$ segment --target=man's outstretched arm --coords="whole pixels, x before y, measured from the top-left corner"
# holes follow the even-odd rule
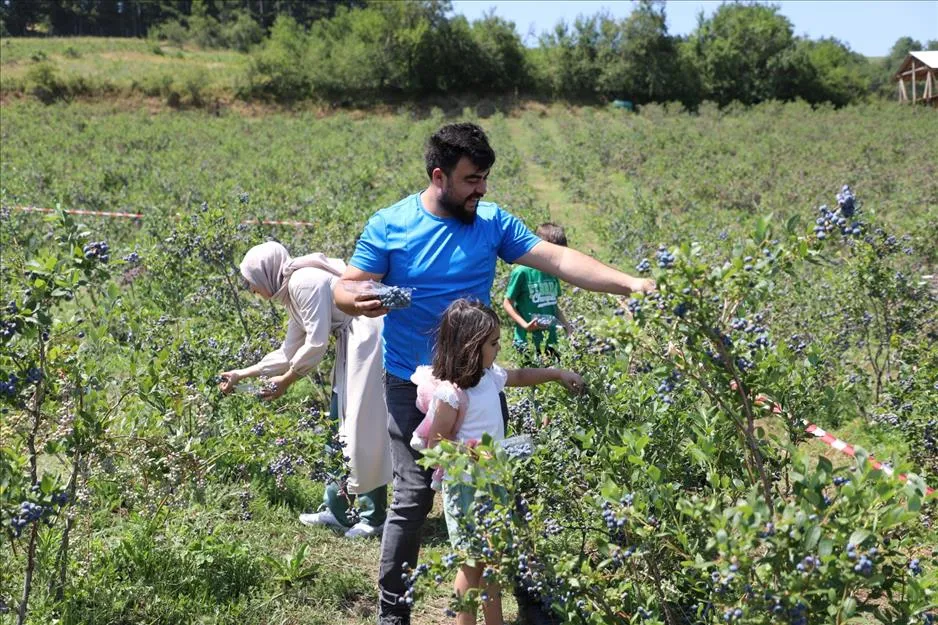
[[[649,292],[655,289],[654,280],[635,277],[613,268],[589,256],[571,248],[553,244],[542,240],[514,262],[543,271],[581,288],[592,291],[621,295],[628,295],[634,291]]]

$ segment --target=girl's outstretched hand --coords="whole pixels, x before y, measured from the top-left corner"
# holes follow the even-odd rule
[[[580,394],[585,391],[586,386],[582,377],[578,374],[574,372],[566,370],[560,370],[559,374],[560,376],[558,380],[567,390],[569,392],[575,394]]]

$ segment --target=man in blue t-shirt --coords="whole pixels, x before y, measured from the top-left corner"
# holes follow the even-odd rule
[[[337,308],[351,315],[386,316],[383,335],[393,474],[393,499],[384,530],[379,578],[380,595],[379,618],[381,625],[409,625],[411,608],[404,600],[403,563],[415,568],[420,545],[420,531],[432,505],[431,472],[415,463],[421,454],[410,447],[411,434],[424,416],[416,407],[416,387],[409,379],[419,365],[430,365],[434,330],[444,309],[458,297],[474,297],[489,305],[497,258],[535,268],[585,289],[623,295],[654,289],[654,282],[629,276],[573,249],[539,240],[520,220],[493,203],[481,201],[495,156],[481,127],[468,123],[446,125],[430,137],[425,154],[428,188],[376,213],[368,222],[342,279],[352,281],[375,280],[388,285],[414,288],[410,308],[388,311],[375,295],[356,294],[339,282],[333,291]]]

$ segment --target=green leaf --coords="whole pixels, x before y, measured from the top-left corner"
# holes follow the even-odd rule
[[[604,498],[610,501],[617,501],[621,495],[621,488],[611,480],[607,478],[601,489],[601,493]]]
[[[805,546],[807,550],[812,550],[817,545],[821,535],[821,527],[816,525],[811,527],[806,535],[805,540]]]
[[[847,543],[859,547],[870,535],[870,531],[863,529],[856,529],[851,535]]]
[[[847,597],[842,604],[842,608],[844,616],[848,618],[852,616],[856,611],[857,604],[856,600],[852,597]]]

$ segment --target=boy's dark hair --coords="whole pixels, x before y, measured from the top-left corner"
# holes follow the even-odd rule
[[[499,326],[499,319],[494,311],[477,300],[463,299],[453,301],[443,313],[439,324],[432,359],[432,373],[437,379],[451,382],[461,389],[468,389],[477,385],[483,376],[482,357],[482,347],[488,338]]]
[[[426,146],[425,159],[428,177],[432,177],[433,170],[439,168],[449,177],[456,165],[463,156],[468,157],[473,164],[481,170],[489,170],[495,162],[495,154],[489,143],[484,131],[476,124],[466,122],[443,126],[429,138]]]
[[[549,222],[539,225],[535,232],[535,235],[545,241],[558,245],[566,247],[568,244],[564,228],[562,226]]]

